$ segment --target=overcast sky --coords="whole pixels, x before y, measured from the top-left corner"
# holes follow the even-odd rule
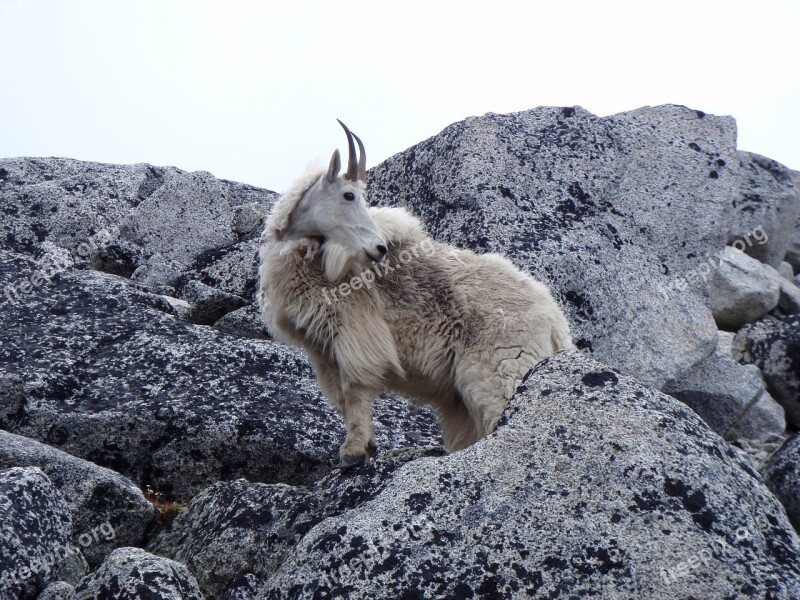
[[[334,147],[347,148],[336,118],[340,118],[365,140],[370,167],[470,115],[519,111],[542,105],[579,105],[601,116],[649,105],[676,103],[716,114],[733,114],[739,126],[739,148],[763,154],[800,170],[800,4],[797,0],[628,2],[423,1],[349,2],[154,0],[0,0],[0,156],[62,156],[103,162],[172,165],[281,191],[313,161],[327,162]]]

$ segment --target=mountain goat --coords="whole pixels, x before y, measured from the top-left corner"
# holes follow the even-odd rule
[[[367,462],[376,449],[370,404],[384,387],[407,396],[415,403],[432,405],[442,426],[445,445],[451,452],[466,447],[494,430],[511,395],[531,367],[557,351],[572,347],[568,323],[546,286],[526,275],[497,253],[479,255],[431,240],[418,220],[403,209],[368,207],[365,201],[366,183],[364,144],[340,120],[348,138],[349,156],[347,171],[340,177],[341,161],[338,149],[334,152],[327,170],[309,173],[294,183],[274,206],[262,237],[259,299],[263,319],[276,339],[303,347],[308,355],[322,392],[342,412],[348,431],[341,449],[339,467],[345,468]],[[359,157],[357,161],[354,140],[358,142]]]

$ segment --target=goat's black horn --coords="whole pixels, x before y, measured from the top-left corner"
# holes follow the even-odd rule
[[[348,128],[342,121],[337,119],[337,120],[344,130],[348,139],[348,166],[344,178],[355,182],[360,179],[359,174],[359,165],[356,158],[356,153],[355,149],[354,136]],[[359,147],[363,149],[363,146],[359,139]]]

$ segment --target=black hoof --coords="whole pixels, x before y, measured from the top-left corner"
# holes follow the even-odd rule
[[[342,470],[347,469],[365,464],[366,460],[366,456],[362,454],[358,455],[346,455],[342,456],[339,463],[337,467]]]
[[[377,445],[374,441],[370,440],[368,443],[367,448],[367,452],[371,458],[375,453],[377,449]]]

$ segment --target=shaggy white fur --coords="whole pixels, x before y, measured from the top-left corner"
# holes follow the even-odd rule
[[[275,206],[266,228],[261,253],[259,300],[265,322],[275,337],[306,349],[323,394],[342,411],[349,431],[341,450],[343,467],[366,461],[375,449],[370,404],[384,387],[406,395],[412,402],[432,405],[439,418],[448,450],[454,451],[470,445],[494,430],[507,402],[528,371],[542,359],[572,346],[568,322],[547,288],[497,254],[478,255],[429,239],[419,220],[400,208],[368,208],[368,213],[389,248],[382,264],[365,266],[351,259],[352,250],[338,245],[321,231],[318,239],[285,240],[282,234],[303,195],[324,173],[304,176]],[[375,276],[366,277],[369,268]]]

